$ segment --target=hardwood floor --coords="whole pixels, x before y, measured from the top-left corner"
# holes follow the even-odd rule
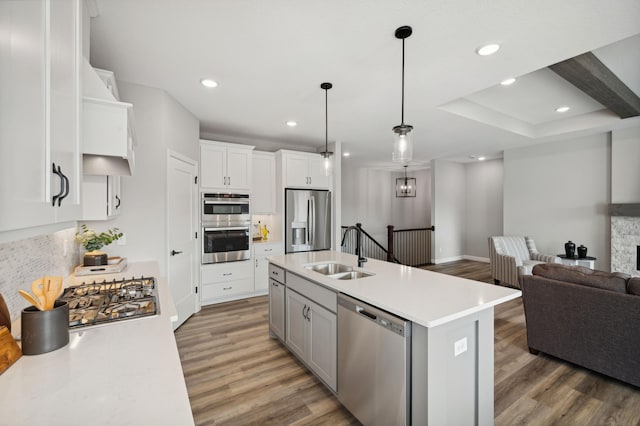
[[[310,373],[278,342],[268,336],[268,302],[265,296],[205,307],[186,322],[175,333],[195,422],[199,425],[243,425],[247,424],[262,425],[347,425],[359,423],[315,377]],[[495,307],[495,425],[640,425],[640,389],[543,354],[535,356],[528,353],[523,308],[520,298]],[[425,267],[430,270],[485,282],[492,283],[488,263],[464,260]]]

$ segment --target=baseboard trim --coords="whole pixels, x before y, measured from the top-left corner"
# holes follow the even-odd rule
[[[432,263],[435,264],[440,264],[445,263],[462,260],[470,260],[482,262],[486,263],[490,263],[490,259],[488,258],[474,256],[468,255],[459,255],[461,256],[456,256],[445,258],[436,259],[432,259]]]
[[[464,255],[463,258],[469,260],[477,261],[479,262],[490,263],[490,259],[489,258],[474,256],[468,255]]]

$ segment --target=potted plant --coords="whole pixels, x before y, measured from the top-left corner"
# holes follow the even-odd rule
[[[85,253],[83,262],[84,266],[106,265],[108,262],[107,254],[99,250],[103,247],[110,244],[123,236],[123,233],[119,232],[119,228],[114,228],[106,231],[106,232],[97,233],[83,224],[81,227],[83,232],[77,232],[75,238],[77,242],[83,245],[87,253]]]

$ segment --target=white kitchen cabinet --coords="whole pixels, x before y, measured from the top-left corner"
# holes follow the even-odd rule
[[[293,274],[287,274],[287,283],[285,291],[285,302],[286,320],[285,327],[286,335],[285,344],[295,354],[322,380],[333,390],[337,391],[337,316],[335,312],[337,300],[336,293],[325,288]]]
[[[261,290],[267,290],[269,283],[269,263],[267,259],[268,256],[279,255],[284,255],[284,247],[282,242],[262,242],[262,243],[253,243],[253,256],[255,269],[254,274],[255,284],[254,286],[256,291]]]
[[[253,165],[252,176],[252,204],[251,208],[253,214],[272,214],[276,213],[276,161],[274,153],[262,152],[254,151],[252,161]]]
[[[276,336],[282,341],[285,342],[285,296],[286,278],[285,271],[280,267],[273,265],[269,265],[269,319],[269,325],[271,333]]]
[[[106,220],[111,219],[119,215],[122,207],[121,190],[121,176],[116,176],[85,175],[83,179],[82,190],[82,197],[83,209],[82,220]]]
[[[247,191],[251,189],[252,179],[252,154],[253,146],[249,146],[219,142],[200,140],[200,185],[202,189],[242,190]]]
[[[301,188],[330,189],[330,177],[325,175],[322,157],[318,154],[281,150],[282,160],[282,168],[283,180],[285,187]]]
[[[77,0],[36,0],[15,2],[0,2],[0,55],[3,65],[0,77],[0,141],[0,195],[4,204],[0,211],[0,231],[77,220],[80,216],[81,141],[79,124],[80,104],[80,14],[81,3]]]
[[[205,305],[243,298],[254,291],[254,273],[252,261],[239,261],[204,265],[201,268],[201,304]]]

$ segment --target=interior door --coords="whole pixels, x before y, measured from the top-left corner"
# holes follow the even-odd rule
[[[168,254],[168,280],[178,315],[178,320],[174,325],[174,329],[178,327],[195,312],[199,309],[199,302],[196,291],[198,276],[197,269],[199,264],[198,257],[196,234],[197,230],[198,190],[196,180],[197,162],[169,151],[167,179],[168,184],[167,203]]]

